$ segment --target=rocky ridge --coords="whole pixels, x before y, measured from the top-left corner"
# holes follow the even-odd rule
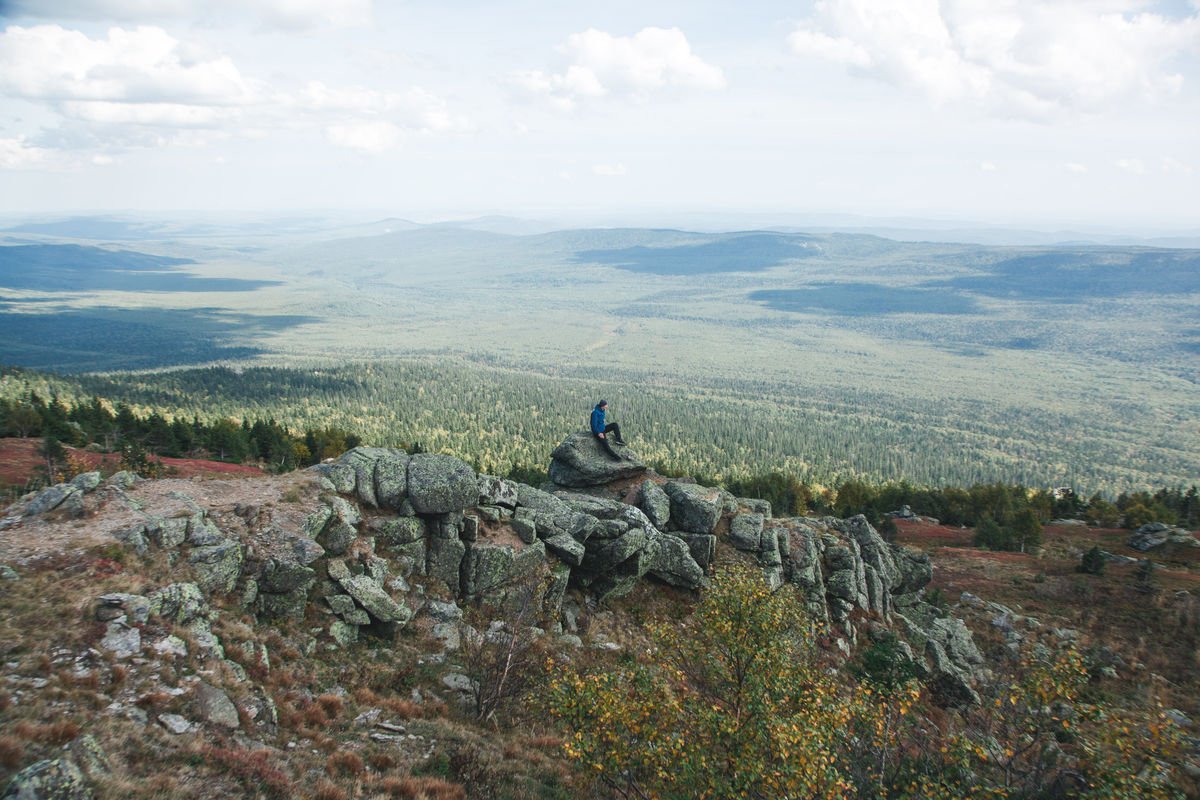
[[[173,580],[147,592],[109,592],[94,598],[95,617],[105,627],[97,648],[118,660],[191,655],[211,661],[234,680],[254,685],[245,664],[268,666],[266,647],[256,640],[222,641],[213,631],[217,604],[243,609],[263,621],[279,618],[322,620],[305,647],[332,651],[372,637],[385,641],[406,625],[423,624],[452,653],[464,636],[480,635],[462,622],[462,607],[476,604],[500,616],[530,587],[536,587],[542,625],[561,647],[578,647],[579,615],[649,579],[684,589],[698,589],[715,560],[734,557],[757,563],[772,586],[796,585],[813,619],[825,626],[831,644],[849,656],[862,639],[892,629],[941,703],[959,706],[979,701],[973,686],[987,677],[982,658],[966,626],[922,600],[933,571],[927,557],[885,542],[865,518],[775,518],[766,502],[654,474],[634,457],[612,461],[586,433],[571,434],[554,452],[549,474],[557,481],[538,488],[480,474],[454,456],[362,447],[291,478],[291,503],[234,503],[185,481],[145,482],[126,472],[102,481],[95,472],[27,497],[7,509],[0,525],[8,538],[62,521],[85,518],[122,546],[141,554],[166,554]],[[270,696],[252,688],[234,701],[217,683],[198,679],[191,687],[193,718],[162,714],[153,722],[177,734],[201,724],[238,727],[240,714],[266,730],[274,725]],[[40,762],[23,771],[3,797],[19,796],[23,780],[56,772]],[[115,701],[115,712],[144,717],[142,709]],[[71,776],[75,763],[54,768]],[[241,660],[227,657],[233,645]]]

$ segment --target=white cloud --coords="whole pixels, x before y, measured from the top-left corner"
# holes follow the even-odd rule
[[[609,96],[645,101],[651,93],[680,88],[712,91],[725,89],[726,81],[722,70],[693,54],[686,36],[677,28],[647,27],[631,37],[615,37],[608,33],[594,29],[572,35],[558,48],[564,62],[560,71],[548,74],[539,70],[520,72],[514,76],[516,85],[527,94],[547,98],[555,105],[565,110],[573,109],[580,101]]]
[[[179,41],[158,27],[143,26],[133,30],[110,28],[106,39],[89,39],[85,34],[55,25],[43,25],[30,28],[10,27],[0,36],[0,91],[11,96],[54,103],[74,101],[116,103],[167,103],[181,105],[226,106],[246,105],[256,100],[262,92],[253,82],[242,76],[232,61],[222,56],[199,61],[186,58]]]
[[[843,64],[853,72],[927,94],[935,103],[976,103],[999,115],[1041,119],[1069,110],[1098,111],[1131,99],[1170,96],[1178,91],[1184,78],[1169,67],[1173,57],[1200,49],[1200,14],[1178,19],[1142,11],[1142,0],[1105,0],[1085,3],[1067,0],[817,0],[814,15],[788,38],[792,52]]]
[[[298,31],[320,30],[330,28],[364,27],[372,23],[372,0],[255,0],[249,3],[241,0],[237,4],[242,7],[249,6],[257,12],[265,24],[287,30]]]
[[[1120,159],[1115,162],[1115,166],[1124,171],[1136,174],[1145,174],[1145,163],[1139,158],[1131,158],[1129,159]]]
[[[375,154],[395,147],[403,132],[439,133],[466,128],[466,122],[450,113],[440,97],[423,89],[381,90],[358,86],[330,86],[316,80],[297,90],[287,91],[243,74],[230,58],[188,41],[180,41],[159,27],[111,28],[103,38],[89,38],[86,34],[54,24],[25,28],[14,26],[0,33],[0,95],[43,105],[60,116],[60,127],[43,129],[36,143],[39,147],[66,150],[97,150],[204,145],[215,136],[265,137],[280,129],[323,131],[329,142]]]
[[[0,138],[0,168],[7,169],[24,169],[45,167],[53,160],[53,151],[28,144],[24,136],[19,136],[15,138]]]
[[[330,125],[324,130],[330,142],[336,145],[361,151],[373,155],[378,155],[394,148],[400,143],[402,132],[396,125],[385,121],[372,121]]]
[[[100,166],[109,166],[116,163],[116,159],[111,156],[104,154],[98,154],[92,157],[91,162],[93,165]]]
[[[1170,157],[1164,157],[1162,161],[1161,168],[1164,173],[1185,174],[1192,174],[1194,170],[1191,165]]]
[[[622,176],[627,173],[627,169],[624,163],[618,163],[614,164],[597,164],[593,166],[592,172],[598,176],[613,177]]]
[[[373,23],[372,0],[10,0],[10,16],[38,19],[92,21],[124,23],[184,19],[201,20],[222,26],[239,15],[248,14],[265,27],[292,32],[320,31],[332,28],[363,27]]]
[[[985,172],[995,172],[998,168],[996,164],[992,162],[988,161],[983,161],[979,163],[979,167],[980,171]]]
[[[311,81],[299,95],[290,102],[300,111],[349,113],[370,117],[386,116],[399,128],[429,132],[442,132],[465,127],[466,121],[453,116],[447,111],[444,101],[435,94],[416,87],[403,92],[377,90],[359,86],[331,87],[319,81]]]
[[[1085,165],[1075,162],[1067,162],[1062,165],[1064,169],[1071,173],[1080,174],[1086,173],[1088,169]]]

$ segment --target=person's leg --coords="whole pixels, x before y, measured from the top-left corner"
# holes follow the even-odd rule
[[[620,460],[621,458],[611,447],[606,438],[603,438],[593,433],[594,437],[605,451],[615,460]],[[606,426],[606,435],[608,431]]]
[[[614,434],[614,440],[617,445],[624,445],[625,443],[621,435],[619,427],[617,423],[611,423],[606,426],[605,431],[606,435],[610,433]]]

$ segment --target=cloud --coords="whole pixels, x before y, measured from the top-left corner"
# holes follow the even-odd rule
[[[204,21],[223,26],[231,19],[248,14],[263,27],[291,32],[303,32],[370,25],[373,19],[372,0],[7,0],[8,16],[14,18],[131,23],[185,19]]]
[[[54,152],[48,149],[30,145],[22,135],[14,138],[0,138],[0,169],[17,169],[40,168],[49,165],[53,159]]]
[[[1131,158],[1129,159],[1120,159],[1114,162],[1117,167],[1123,171],[1129,172],[1135,174],[1144,174],[1146,170],[1144,162],[1139,158]]]
[[[627,169],[624,163],[618,163],[614,164],[595,164],[592,169],[593,173],[599,176],[612,177],[622,176],[627,173]]]
[[[1184,78],[1169,67],[1173,57],[1200,50],[1200,14],[1176,19],[1142,11],[1142,0],[1105,0],[1088,3],[1063,0],[817,0],[814,15],[789,36],[788,44],[793,53],[846,65],[850,72],[923,93],[936,103],[973,103],[1001,116],[1043,119],[1068,111],[1099,111],[1136,98],[1154,99],[1178,93]]]
[[[466,128],[466,121],[450,113],[441,97],[420,88],[382,90],[359,86],[332,86],[314,80],[299,88],[281,88],[242,73],[231,58],[189,41],[180,41],[159,27],[113,28],[98,39],[55,25],[13,26],[0,33],[0,95],[44,106],[59,116],[59,126],[43,128],[36,142],[8,146],[4,164],[34,163],[33,146],[61,151],[113,150],[204,144],[219,136],[267,137],[272,131],[306,129],[323,132],[328,142],[376,154],[396,146],[403,132],[440,133]]]
[[[85,34],[55,25],[43,25],[30,28],[10,27],[0,36],[0,92],[16,97],[59,104],[76,103],[154,103],[190,106],[246,106],[259,98],[262,89],[241,75],[230,59],[217,56],[195,60],[187,56],[185,47],[161,28],[145,26],[130,30],[110,28],[106,39],[89,39]]]
[[[1171,157],[1164,157],[1162,161],[1161,168],[1164,173],[1169,173],[1190,175],[1194,171],[1191,165],[1188,164]]]
[[[312,112],[333,112],[373,117],[386,116],[399,128],[427,132],[442,132],[466,127],[465,120],[453,116],[447,111],[444,101],[437,95],[417,87],[404,91],[382,91],[359,86],[331,87],[319,81],[311,81],[291,103],[297,110]]]
[[[401,140],[401,130],[394,124],[384,121],[372,121],[330,125],[324,130],[330,142],[336,145],[361,151],[368,154],[376,155],[395,148]]]
[[[688,40],[680,30],[648,27],[631,37],[615,37],[608,33],[594,29],[571,35],[558,49],[564,61],[559,72],[550,73],[537,70],[516,73],[514,83],[524,94],[547,99],[559,108],[570,110],[582,101],[603,97],[618,97],[643,102],[653,93],[674,89],[689,89],[711,91],[725,89],[726,80],[721,69],[693,54]]]
[[[1080,174],[1086,173],[1088,169],[1085,165],[1075,162],[1067,162],[1062,165],[1064,169],[1071,173]]]
[[[979,170],[983,172],[993,172],[997,171],[998,167],[994,162],[987,161],[983,161],[979,163]]]

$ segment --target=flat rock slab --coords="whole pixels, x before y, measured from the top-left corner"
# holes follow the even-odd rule
[[[614,481],[638,476],[645,473],[647,466],[624,448],[614,447],[622,458],[615,460],[606,453],[597,439],[588,432],[573,432],[552,451],[549,475],[550,480],[561,486],[577,488],[607,484]]]

